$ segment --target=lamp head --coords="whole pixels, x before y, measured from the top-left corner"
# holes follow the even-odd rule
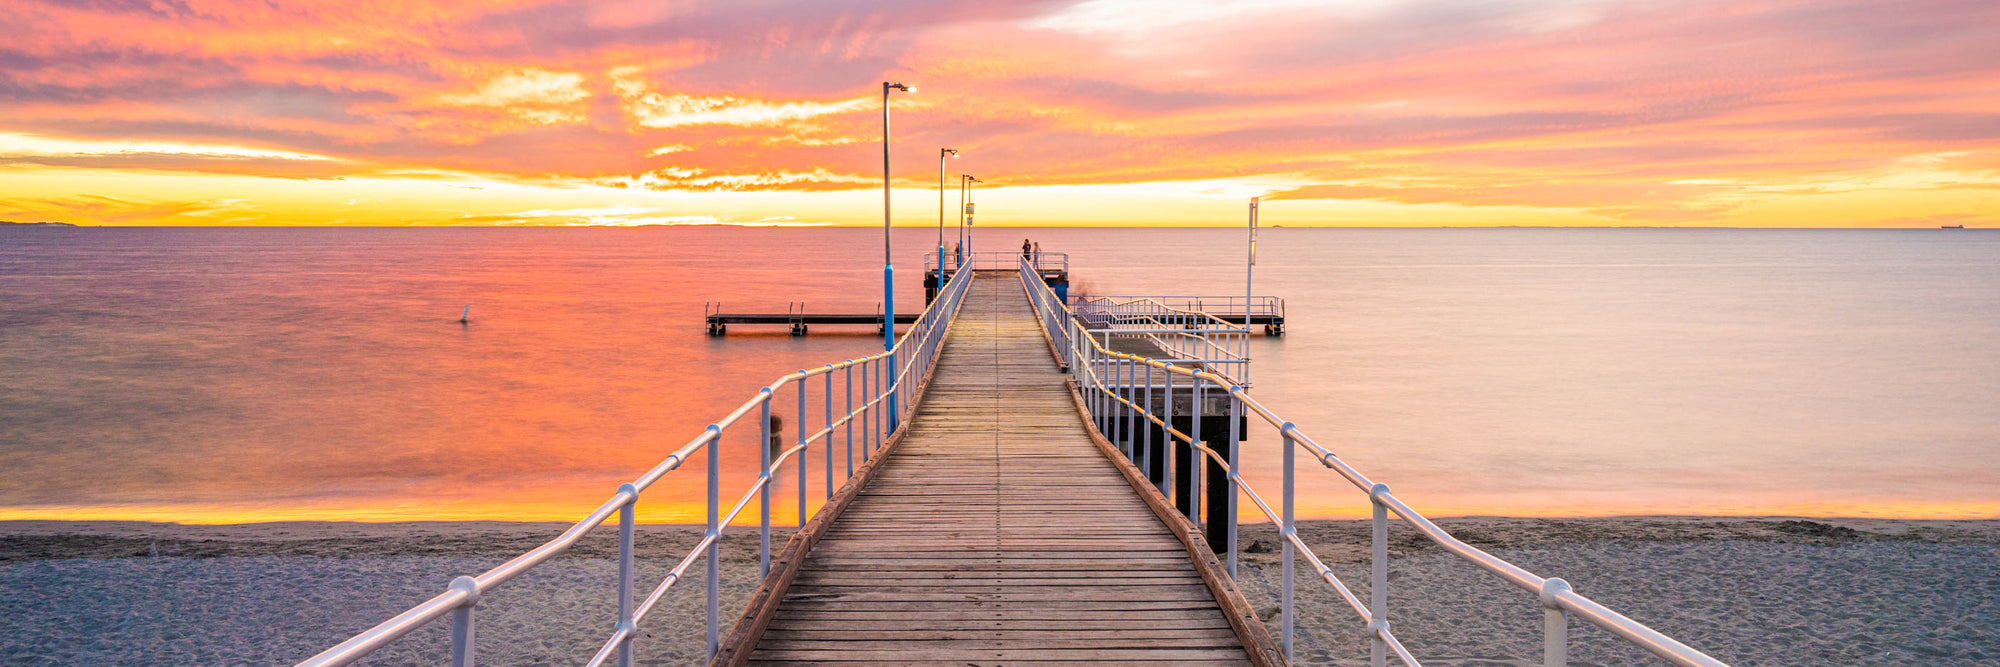
[[[959,156],[959,152],[955,149],[945,148],[941,150],[947,154],[951,155],[953,158],[957,158]]]
[[[895,83],[885,82],[884,85],[885,91],[889,89],[895,89],[904,91],[910,93],[916,93],[916,86],[912,84]]]

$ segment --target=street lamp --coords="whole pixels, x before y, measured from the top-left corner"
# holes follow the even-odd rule
[[[942,244],[944,240],[943,229],[946,193],[945,176],[946,155],[956,159],[959,154],[956,149],[946,148],[941,148],[940,155],[940,205],[938,222],[937,263],[939,282],[944,279],[945,252]]]
[[[882,91],[882,127],[884,174],[884,260],[883,335],[885,351],[893,351],[895,337],[894,278],[890,240],[891,234],[890,127],[889,97],[892,89],[912,93],[916,93],[916,86],[884,81]],[[893,431],[899,421],[895,395],[890,392],[887,405],[890,429]],[[898,373],[895,355],[891,352],[887,357],[889,377],[893,383]]]

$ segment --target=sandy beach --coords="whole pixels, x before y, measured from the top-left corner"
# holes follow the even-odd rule
[[[1674,517],[1547,519],[1472,517],[1438,521],[1467,541],[1547,576],[1563,576],[1578,590],[1735,665],[2000,665],[2000,521]],[[0,661],[12,665],[103,664],[281,664],[304,658],[437,592],[453,576],[484,570],[556,534],[559,524],[486,522],[416,523],[277,523],[211,526],[125,522],[0,522]],[[1537,664],[1540,610],[1533,597],[1430,547],[1409,530],[1392,531],[1391,619],[1400,636],[1428,665],[1485,666]],[[616,545],[607,530],[560,559],[489,594],[480,606],[480,659],[493,664],[576,664],[589,657],[612,624]],[[1356,618],[1332,590],[1300,570],[1299,664],[1365,665],[1366,649]],[[702,652],[699,577],[678,586],[647,624],[639,652],[645,665],[696,665]],[[1344,581],[1366,596],[1367,524],[1355,521],[1304,522],[1300,531]],[[1279,568],[1271,525],[1245,526],[1242,586],[1269,614],[1273,633]],[[640,526],[641,582],[656,582],[700,534],[694,526]],[[724,609],[729,622],[756,583],[755,531],[732,532],[724,550]],[[1649,658],[1595,628],[1575,627],[1571,654],[1574,665],[1653,664]],[[417,632],[381,652],[373,664],[433,663],[442,659],[447,642],[442,625]]]

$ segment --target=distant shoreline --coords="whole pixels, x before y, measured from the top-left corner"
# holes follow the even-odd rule
[[[371,522],[306,521],[208,525],[125,521],[0,520],[0,562],[83,558],[302,556],[333,557],[390,556],[513,556],[560,534],[569,524],[553,522],[461,521]],[[2000,545],[2000,519],[1964,520],[1847,518],[1678,516],[1633,516],[1578,518],[1526,518],[1478,516],[1439,518],[1433,521],[1469,544],[1486,550],[1609,541],[1682,542],[1742,541],[1826,545],[1875,542],[1951,543]],[[1298,522],[1301,537],[1330,562],[1365,561],[1370,526],[1366,520],[1314,520]],[[680,556],[700,537],[702,526],[685,524],[643,524],[638,526],[643,557]],[[1276,544],[1276,528],[1268,523],[1244,524],[1238,540],[1245,552],[1259,552]],[[572,551],[576,557],[610,557],[616,552],[611,530],[599,530]],[[1399,556],[1435,552],[1439,549],[1412,533],[1394,540]],[[735,526],[724,535],[728,542],[755,538],[755,527]],[[1408,528],[1395,522],[1391,529],[1399,534]],[[774,534],[788,535],[791,529],[774,527]]]

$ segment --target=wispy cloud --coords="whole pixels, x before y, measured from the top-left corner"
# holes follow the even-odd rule
[[[327,156],[292,151],[267,149],[223,144],[200,144],[153,140],[71,139],[12,133],[0,133],[0,158],[41,157],[103,157],[152,155],[157,156],[185,156],[209,158],[298,160],[314,161],[335,159]]]
[[[591,93],[583,88],[584,76],[578,73],[564,73],[528,68],[502,74],[488,81],[475,91],[440,95],[437,99],[447,105],[465,107],[485,107],[502,109],[523,119],[542,124],[583,121],[584,115],[574,107],[591,98]]]

